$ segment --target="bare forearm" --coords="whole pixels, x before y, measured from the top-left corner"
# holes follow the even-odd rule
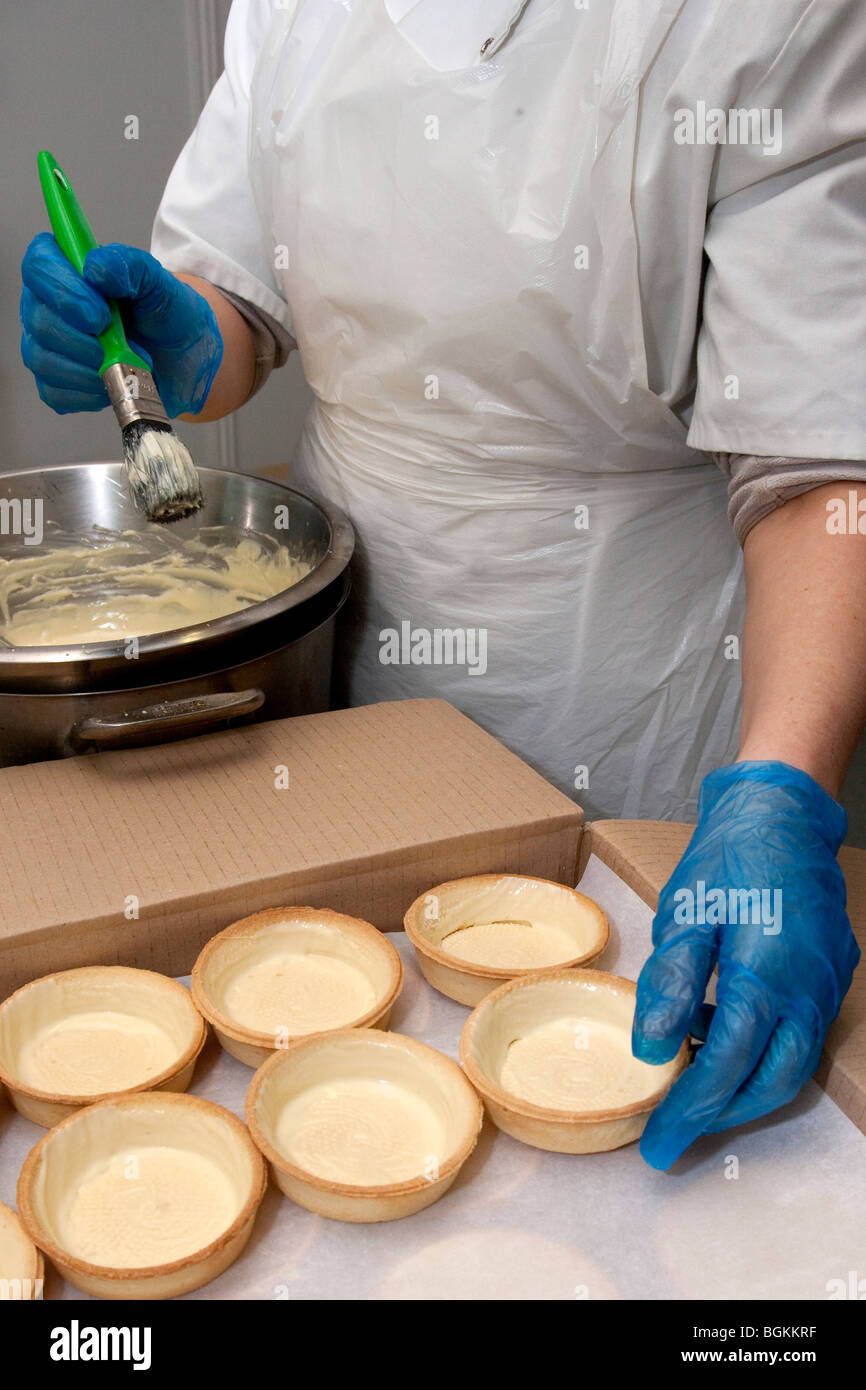
[[[866,533],[831,534],[828,528],[827,501],[854,492],[859,500],[866,499],[866,488],[852,483],[832,483],[791,500],[759,522],[747,536],[744,547],[747,599],[743,660],[743,712],[739,758],[781,760],[805,770],[831,794],[837,796],[866,718]]]
[[[252,392],[255,370],[255,357],[253,341],[249,328],[243,317],[216,287],[194,275],[180,273],[176,278],[191,286],[208,301],[216,317],[223,341],[223,354],[218,371],[210,390],[204,409],[196,416],[188,415],[181,418],[202,422],[217,420],[232,412],[246,402]]]

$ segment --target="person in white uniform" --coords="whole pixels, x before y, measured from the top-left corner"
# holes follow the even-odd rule
[[[43,236],[24,257],[24,357],[55,409],[96,409],[106,404],[90,346],[107,295],[121,298],[134,341],[148,351],[169,412],[209,421],[239,407],[296,346],[313,395],[290,481],[345,508],[357,529],[354,597],[342,655],[341,698],[352,704],[435,694],[450,700],[580,801],[590,815],[699,819],[691,847],[660,900],[652,955],[640,979],[634,1048],[648,1062],[666,1061],[689,1032],[708,1041],[652,1119],[642,1142],[647,1160],[666,1168],[699,1133],[755,1117],[790,1099],[814,1068],[857,959],[835,855],[846,828],[838,794],[866,717],[866,654],[861,599],[866,572],[866,408],[862,264],[866,203],[865,16],[857,0],[478,0],[235,0],[226,32],[225,69],[171,175],[153,229],[152,254],[116,246],[92,253],[75,287]],[[703,883],[722,893],[782,891],[782,927],[704,910],[683,921],[681,895]],[[709,1016],[703,993],[718,964],[718,1012]]]

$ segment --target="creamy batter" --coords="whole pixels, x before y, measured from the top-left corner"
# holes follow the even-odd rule
[[[216,619],[238,611],[292,587],[312,569],[311,563],[291,556],[285,547],[250,538],[233,541],[225,539],[226,528],[216,527],[209,540],[154,537],[150,532],[127,532],[101,544],[60,546],[0,561],[0,635],[15,646],[64,646],[146,636]]]
[[[447,1150],[445,1126],[430,1104],[409,1088],[389,1081],[351,1077],[310,1087],[284,1105],[276,1126],[277,1149],[290,1161],[311,1174],[333,1181],[363,1185],[383,1185],[419,1176]]]
[[[17,1075],[24,1084],[46,1093],[75,1096],[95,1095],[139,1085],[169,1068],[177,1059],[178,1051],[169,1034],[152,1020],[121,1012],[103,1010],[69,1015],[40,1030],[21,1047],[16,1066]]]
[[[360,968],[352,963],[326,954],[287,952],[271,955],[235,975],[225,991],[225,1010],[235,1021],[254,1031],[273,1034],[284,1028],[291,1037],[349,1025],[373,1007],[377,996],[372,983]]]
[[[571,1111],[613,1108],[646,1099],[659,1088],[659,1070],[632,1057],[629,1031],[618,1025],[586,1018],[561,1018],[534,1029],[510,1044],[501,1070],[500,1083],[503,1089],[518,1097],[541,1106]]]
[[[96,1265],[124,1268],[148,1267],[183,1258],[207,1246],[225,1231],[240,1211],[240,1202],[228,1176],[213,1160],[177,1147],[156,1146],[115,1153],[96,1163],[81,1179],[57,1222],[60,1242],[71,1254]]]
[[[554,924],[518,919],[503,920],[471,924],[456,929],[442,939],[442,949],[456,958],[467,962],[503,968],[523,969],[557,964],[580,956],[580,951],[572,936]]]

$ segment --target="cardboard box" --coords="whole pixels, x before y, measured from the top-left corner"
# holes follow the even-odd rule
[[[866,850],[843,846],[838,857],[848,886],[848,915],[864,957],[855,973],[853,983],[826,1038],[822,1058],[815,1078],[857,1127],[866,1135]],[[590,855],[594,853],[655,910],[659,894],[689,842],[694,826],[670,822],[609,820],[587,824],[582,840],[579,870],[581,875]]]
[[[516,871],[574,884],[583,815],[573,803],[456,709],[440,700],[398,702],[264,723],[151,748],[0,769],[0,999],[29,978],[89,962],[131,964],[175,975],[188,973],[202,944],[225,925],[262,907],[295,904],[326,906],[368,919],[383,930],[400,929],[404,910],[418,894],[446,879],[482,872]]]

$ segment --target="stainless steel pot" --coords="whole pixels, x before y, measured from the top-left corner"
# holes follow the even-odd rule
[[[158,742],[220,727],[238,719],[270,719],[328,708],[336,616],[349,591],[348,565],[355,544],[351,525],[340,511],[269,480],[224,470],[200,469],[206,501],[202,514],[173,525],[172,535],[194,537],[202,526],[219,525],[276,536],[290,551],[310,560],[314,568],[303,580],[279,595],[218,620],[138,639],[136,657],[130,660],[125,642],[113,641],[74,647],[0,647],[0,766],[103,748]],[[0,499],[42,499],[44,546],[51,545],[52,529],[84,536],[94,528],[144,531],[147,525],[131,504],[120,463],[90,463],[0,475]],[[19,535],[0,534],[0,557],[23,553]],[[0,514],[7,531],[12,512],[7,505]],[[289,523],[275,532],[275,516]]]

